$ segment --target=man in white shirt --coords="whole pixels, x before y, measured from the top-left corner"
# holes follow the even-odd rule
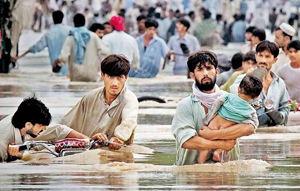
[[[109,46],[112,55],[113,54],[119,54],[123,55],[130,61],[131,67],[131,68],[138,69],[140,64],[140,59],[138,45],[136,40],[131,36],[124,32],[125,28],[123,18],[120,16],[113,16],[110,20],[110,24],[113,26],[114,30],[113,32],[106,35],[102,39],[105,44]]]
[[[292,26],[286,23],[282,23],[275,31],[274,33],[275,35],[275,43],[279,46],[280,50],[277,62],[273,65],[272,70],[275,74],[278,74],[278,71],[282,66],[290,61],[288,54],[287,45],[291,42],[292,38],[295,34],[296,31],[295,30]]]
[[[299,87],[300,80],[299,75],[300,77],[300,41],[296,40],[288,44],[287,48],[290,61],[289,63],[285,64],[282,68],[278,70],[278,76],[283,79],[286,85],[290,98],[290,99],[299,101],[300,103],[300,85]]]

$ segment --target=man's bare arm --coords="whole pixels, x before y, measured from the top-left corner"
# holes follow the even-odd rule
[[[254,129],[253,125],[240,123],[224,129],[216,130],[212,130],[207,127],[202,127],[199,132],[199,135],[204,138],[210,140],[225,140],[236,139],[243,136],[247,136],[252,134],[254,133]]]
[[[234,140],[225,140],[211,141],[203,138],[197,135],[189,139],[184,143],[183,142],[182,148],[189,149],[199,150],[216,149],[220,149],[225,150],[227,151],[232,149],[235,145],[236,141]]]

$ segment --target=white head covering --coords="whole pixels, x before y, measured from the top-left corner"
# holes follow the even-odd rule
[[[295,30],[292,26],[286,23],[282,23],[279,27],[282,31],[291,36],[294,36],[296,31]]]

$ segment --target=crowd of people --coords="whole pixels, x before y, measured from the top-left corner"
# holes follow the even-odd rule
[[[255,14],[249,13],[252,4],[243,0],[239,1],[166,1],[156,1],[152,4],[140,4],[136,1],[104,1],[98,8],[94,2],[78,0],[68,4],[64,1],[41,1],[59,9],[52,12],[54,26],[50,28],[38,42],[30,47],[28,51],[18,56],[16,52],[17,40],[11,43],[10,61],[15,62],[30,52],[35,53],[48,47],[53,72],[59,72],[63,75],[69,75],[71,81],[98,81],[100,74],[105,86],[89,92],[78,103],[60,122],[59,127],[63,133],[60,137],[93,137],[102,142],[109,138],[112,142],[132,144],[135,129],[137,125],[138,102],[136,96],[124,85],[128,77],[137,78],[154,78],[170,60],[174,60],[173,75],[188,75],[194,81],[191,95],[179,102],[171,127],[171,131],[176,141],[177,156],[176,161],[178,165],[235,160],[239,158],[239,149],[238,138],[252,134],[260,126],[286,125],[290,110],[289,103],[290,99],[300,101],[300,89],[298,85],[300,66],[300,41],[292,39],[297,35],[298,25],[297,16],[291,13],[289,1],[271,1],[282,5],[281,9],[273,11],[271,2],[257,0],[255,6],[259,8]],[[7,161],[9,157],[21,157],[20,153],[9,146],[16,138],[28,134],[34,139],[52,130],[44,127],[50,124],[49,117],[44,121],[36,120],[33,116],[29,116],[18,125],[6,119],[6,128],[11,132],[2,135],[0,159]],[[216,44],[224,45],[231,43],[245,43],[231,58],[231,68],[227,71],[220,73],[218,56],[211,51],[199,49]],[[11,28],[13,32],[18,29],[19,36],[23,26],[15,20]],[[267,28],[274,32],[275,42],[267,41]],[[16,112],[12,118],[16,118],[20,115]],[[268,11],[271,7],[273,12],[269,15]],[[25,1],[17,1],[21,6]],[[13,7],[12,14],[17,7]],[[23,6],[22,11],[27,12]],[[70,22],[72,17],[72,27]]]

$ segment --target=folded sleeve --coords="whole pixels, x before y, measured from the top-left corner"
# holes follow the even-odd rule
[[[138,101],[136,97],[133,93],[130,93],[128,97],[127,95],[126,102],[124,109],[123,107],[122,116],[122,120],[121,124],[116,127],[114,131],[114,135],[124,141],[125,141],[129,140],[133,133],[137,125],[138,107]]]

